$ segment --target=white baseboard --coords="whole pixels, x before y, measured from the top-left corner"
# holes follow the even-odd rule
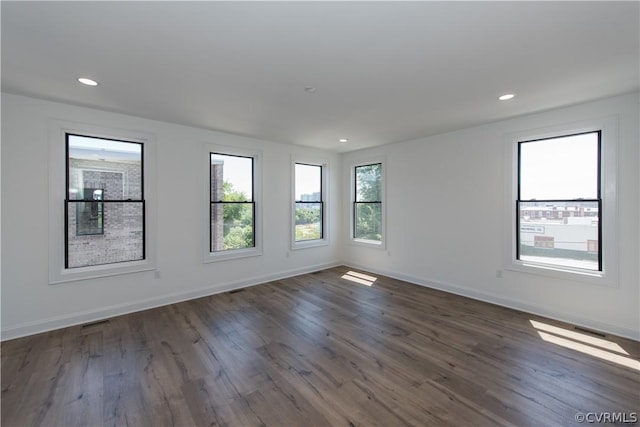
[[[131,313],[225,292],[236,289],[248,287],[307,273],[343,265],[383,275],[414,284],[443,291],[502,306],[538,315],[635,340],[640,340],[640,332],[636,330],[554,311],[520,301],[464,287],[450,283],[427,278],[414,276],[389,270],[378,269],[349,262],[334,261],[329,263],[319,264],[246,279],[207,286],[193,290],[168,294],[143,300],[60,316],[34,322],[30,322],[7,328],[2,328],[0,341],[4,341],[67,327],[101,320],[112,317]]]
[[[611,334],[630,339],[640,341],[640,331],[622,326],[609,324],[595,320],[558,312],[517,300],[479,291],[451,283],[406,274],[388,270],[372,268],[354,263],[345,261],[344,265],[353,268],[359,269],[386,276],[421,286],[439,290],[485,302],[545,317],[583,327],[593,330]]]
[[[76,325],[97,321],[116,316],[140,311],[189,300],[225,292],[236,289],[248,287],[286,278],[342,265],[338,260],[334,262],[319,264],[241,280],[211,285],[185,292],[177,292],[128,303],[115,305],[98,309],[68,314],[34,322],[30,322],[7,328],[2,328],[0,341],[4,341]]]

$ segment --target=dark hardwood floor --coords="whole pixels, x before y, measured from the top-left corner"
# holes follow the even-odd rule
[[[575,330],[571,325],[378,276],[371,286],[341,278],[349,269],[341,267],[123,316],[92,325],[77,326],[2,343],[2,426],[316,426],[495,426],[499,425],[538,426],[583,425],[576,421],[576,414],[617,414],[629,421],[640,411],[640,343],[612,336],[599,337]],[[348,275],[352,279],[370,283],[366,278]]]

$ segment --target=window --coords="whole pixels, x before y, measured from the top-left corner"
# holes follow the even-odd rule
[[[253,197],[253,163],[254,159],[250,157],[211,153],[210,155],[211,163],[210,172],[211,234],[210,252],[215,252],[251,248],[255,246],[254,226],[255,204]]]
[[[206,161],[206,241],[204,261],[208,262],[257,255],[261,253],[260,239],[257,233],[259,225],[259,155],[241,150],[224,147],[205,145]]]
[[[59,120],[49,120],[50,155],[48,196],[49,200],[48,220],[49,226],[49,283],[54,284],[122,274],[155,270],[155,243],[156,215],[148,215],[155,210],[155,138],[153,134],[101,127],[82,123]]]
[[[534,245],[535,247],[548,248],[554,248],[554,236],[547,236],[535,235],[534,238]]]
[[[588,242],[600,242],[601,231],[600,160],[601,131],[594,131],[585,133],[522,141],[518,145],[518,198],[516,204],[517,214],[517,260],[594,271],[602,271],[600,252],[592,250],[601,245]],[[552,216],[553,211],[571,211],[575,216],[556,218]]]
[[[370,164],[358,165],[354,167],[354,186],[352,236],[354,240],[367,243],[382,244],[383,236],[383,210],[382,201],[383,193],[382,162]]]
[[[69,269],[145,260],[145,207],[143,177],[143,143],[110,139],[66,133],[66,189],[65,212],[65,268]]]
[[[293,230],[292,249],[323,245],[327,245],[326,208],[325,203],[326,173],[324,164],[293,162]]]
[[[596,285],[619,286],[619,240],[617,186],[619,125],[617,115],[507,134],[505,142],[506,174],[509,178],[504,206],[504,216],[510,220],[504,222],[504,269]],[[554,211],[552,217],[546,217],[543,212]],[[549,238],[553,237],[552,248]]]

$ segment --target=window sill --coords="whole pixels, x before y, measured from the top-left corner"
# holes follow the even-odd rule
[[[319,247],[328,246],[330,242],[326,239],[314,239],[316,240],[299,241],[293,242],[291,246],[291,250],[298,250]]]
[[[512,261],[511,265],[505,267],[505,270],[542,276],[552,278],[591,284],[601,286],[609,287],[609,288],[618,286],[617,280],[604,272],[596,271],[591,271],[568,267],[558,266],[528,261]]]
[[[155,265],[149,260],[142,260],[140,261],[133,261],[115,264],[108,264],[96,266],[82,267],[67,269],[63,269],[59,272],[50,274],[49,284],[52,285],[70,282],[106,277],[155,270]]]
[[[351,238],[350,243],[354,245],[373,248],[380,249],[385,249],[385,246],[384,241],[382,241],[363,239]]]
[[[240,249],[217,252],[210,252],[205,254],[203,262],[206,263],[210,263],[214,262],[245,258],[258,256],[262,256],[262,250],[257,248],[251,248],[247,249]]]

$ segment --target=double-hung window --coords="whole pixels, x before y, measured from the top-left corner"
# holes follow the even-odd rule
[[[601,243],[602,229],[602,209],[600,163],[601,131],[594,131],[585,133],[522,141],[518,145],[518,194],[516,204],[516,214],[517,260],[537,264],[598,272],[602,271]]]
[[[353,199],[352,230],[352,239],[359,242],[381,245],[383,240],[383,164],[377,163],[358,165],[353,168],[354,195]]]
[[[510,179],[509,194],[504,212],[511,221],[505,221],[505,268],[515,271],[598,285],[618,286],[619,256],[617,182],[618,160],[618,120],[616,115],[515,133],[507,136],[508,159],[507,168]]]
[[[259,219],[258,201],[259,195],[259,155],[251,153],[214,146],[206,146],[207,166],[207,205],[206,222],[207,234],[205,256],[205,262],[257,255],[261,253],[258,231]]]
[[[143,176],[143,143],[109,139],[66,133],[66,184],[65,217],[65,268],[69,269],[145,260],[145,206]]]
[[[251,157],[212,153],[210,157],[211,163],[210,171],[211,177],[210,193],[211,215],[210,252],[216,252],[250,248],[255,246],[254,224],[255,210],[255,204],[253,196],[253,165],[254,159]]]
[[[294,162],[293,179],[293,237],[292,248],[296,249],[327,244],[326,209],[325,201],[326,183],[326,173],[324,164]]]
[[[152,134],[107,128],[81,123],[58,120],[50,120],[49,208],[49,283],[53,284],[130,273],[147,271],[155,269],[155,138]]]

